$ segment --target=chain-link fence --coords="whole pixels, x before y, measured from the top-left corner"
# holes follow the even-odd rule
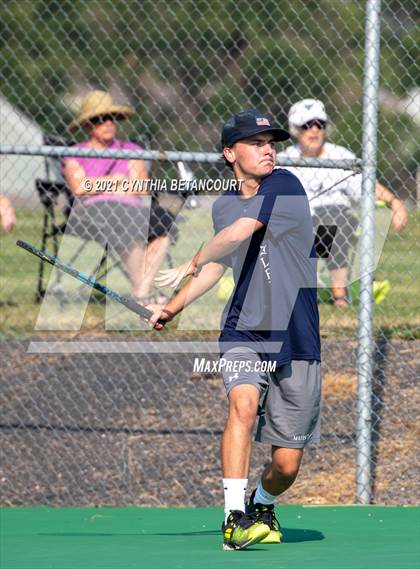
[[[28,155],[28,147],[1,155],[2,269],[2,381],[1,388],[2,502],[8,504],[92,504],[209,505],[222,503],[218,446],[227,408],[221,377],[210,369],[198,372],[194,366],[198,356],[218,360],[213,350],[222,309],[232,289],[229,275],[162,333],[151,331],[137,316],[91,293],[91,289],[41,263],[15,246],[16,239],[25,240],[73,264],[79,271],[105,277],[107,286],[144,303],[170,293],[156,288],[151,278],[159,268],[184,262],[212,235],[211,209],[219,188],[193,195],[187,183],[170,192],[171,180],[228,180],[227,167],[213,156],[162,155],[169,151],[218,153],[222,122],[241,109],[255,107],[269,113],[282,127],[288,124],[296,145],[282,143],[278,157],[300,177],[310,200],[320,259],[318,295],[323,343],[324,395],[321,445],[308,449],[299,479],[284,497],[291,502],[346,503],[355,501],[356,392],[357,340],[361,272],[359,266],[361,179],[357,158],[363,155],[363,84],[365,53],[365,3],[360,1],[193,2],[13,0],[4,5],[0,47],[1,91],[1,144],[44,146]],[[381,9],[379,104],[376,204],[376,244],[373,324],[370,465],[373,502],[406,504],[414,503],[416,384],[418,366],[418,217],[417,206],[419,121],[418,8],[415,2],[386,0]],[[109,147],[120,153],[102,159],[76,155],[98,142],[98,129]],[[347,168],[298,167],[300,158],[350,160]],[[268,448],[259,444],[252,463],[251,484],[257,479],[258,465],[268,458]],[[141,185],[142,196],[132,196],[123,185],[127,180],[155,180]],[[143,161],[124,158],[143,149],[155,150]],[[98,184],[96,193],[84,185],[86,177]]]

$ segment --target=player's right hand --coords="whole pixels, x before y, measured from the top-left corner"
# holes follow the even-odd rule
[[[163,311],[166,305],[160,304],[147,304],[146,308],[154,313],[152,315],[147,321],[151,327],[159,330],[163,328],[167,322],[168,322],[173,318],[168,313]]]

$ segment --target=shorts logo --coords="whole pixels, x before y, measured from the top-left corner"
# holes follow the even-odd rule
[[[239,379],[239,374],[236,372],[234,375],[230,376],[229,377],[229,382],[231,382],[234,378],[235,380]]]
[[[270,123],[268,119],[264,118],[256,118],[256,124],[259,126],[270,126]]]
[[[304,441],[310,438],[311,437],[313,433],[308,433],[310,434],[300,435],[293,435],[293,440],[300,441]]]

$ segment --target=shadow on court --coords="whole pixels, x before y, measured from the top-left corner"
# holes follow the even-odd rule
[[[323,533],[316,530],[288,528],[282,528],[283,538],[283,543],[295,543],[309,541],[316,541],[326,539]],[[190,536],[219,535],[221,534],[220,530],[214,530],[212,531],[182,532],[150,533],[146,535],[165,536]]]
[[[296,543],[312,541],[317,541],[324,540],[325,538],[324,534],[320,531],[308,529],[282,528],[283,538],[283,543]]]
[[[82,537],[80,538],[113,537],[135,536],[144,537],[148,536],[175,537],[185,536],[187,537],[218,536],[221,534],[220,530],[207,530],[203,531],[177,532],[154,532],[156,533],[145,532],[119,533],[73,532],[37,533],[39,536],[50,537]],[[283,543],[298,543],[312,541],[317,541],[325,539],[324,535],[321,531],[306,529],[282,528],[283,538]]]

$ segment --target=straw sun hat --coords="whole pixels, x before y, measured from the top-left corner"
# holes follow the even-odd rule
[[[82,101],[80,114],[70,123],[69,128],[70,131],[75,130],[93,118],[103,115],[115,115],[120,121],[134,114],[134,111],[131,107],[114,104],[113,100],[110,94],[106,92],[98,90],[93,90]]]

